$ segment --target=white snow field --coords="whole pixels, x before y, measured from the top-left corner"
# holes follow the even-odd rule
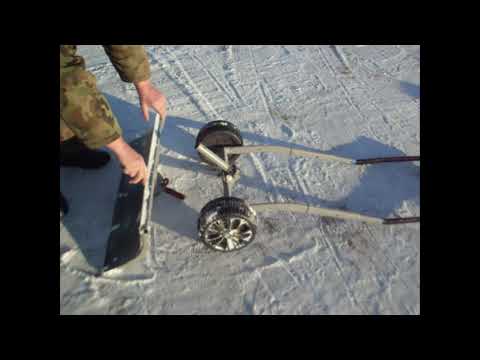
[[[169,114],[161,139],[161,164],[164,175],[171,179],[172,187],[188,195],[184,203],[163,193],[156,198],[152,220],[157,234],[140,269],[131,274],[110,278],[92,276],[93,269],[103,263],[121,171],[116,158],[100,171],[61,168],[61,189],[70,203],[71,211],[60,224],[60,314],[420,314],[420,224],[409,224],[388,226],[336,220],[289,212],[258,212],[258,233],[253,243],[240,251],[227,254],[210,251],[197,240],[197,220],[201,209],[207,202],[223,195],[222,181],[200,161],[194,147],[195,137],[202,126],[211,121],[221,119],[234,123],[242,132],[245,144],[289,145],[357,159],[370,157],[420,154],[420,45],[351,45],[265,46],[261,45],[179,46],[147,45],[153,83],[168,96]],[[353,166],[316,159],[257,153],[241,156],[237,163],[242,175],[232,194],[251,203],[293,201],[381,217],[418,216],[420,212],[420,163],[396,163],[365,166]],[[99,88],[110,102],[129,141],[142,134],[153,122],[143,122],[134,86],[121,81],[101,46],[79,46],[79,53],[85,57],[88,68],[97,78]]]

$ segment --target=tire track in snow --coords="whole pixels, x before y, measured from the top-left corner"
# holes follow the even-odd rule
[[[366,310],[360,303],[355,296],[354,291],[350,287],[345,277],[344,271],[344,267],[342,265],[343,261],[342,261],[337,248],[329,239],[328,241],[329,235],[325,228],[325,223],[321,222],[318,227],[320,233],[320,237],[325,246],[330,256],[334,262],[337,274],[342,280],[344,286],[347,292],[347,295],[351,303],[359,309],[360,309],[363,314],[367,314]],[[352,263],[359,272],[360,268],[357,266],[356,262],[352,261]],[[336,229],[341,228],[334,220]]]
[[[264,105],[265,111],[268,113],[273,129],[277,128],[275,120],[273,115],[272,110],[268,102],[268,97],[264,86],[262,82],[260,82],[258,70],[256,65],[252,51],[249,45],[249,52],[252,64],[254,68],[257,80],[257,84],[260,89],[261,98]],[[292,171],[291,167],[290,162],[287,168],[288,175],[292,184],[292,185],[296,182],[299,187],[302,191],[302,195],[305,200],[306,197],[303,187],[300,185],[300,181],[296,175],[292,175]],[[276,197],[280,199],[284,199],[275,188],[276,184],[272,179],[271,181],[273,185]],[[290,214],[293,219],[296,218],[291,214]],[[295,177],[297,180],[293,180]]]
[[[385,281],[388,287],[381,287],[382,292],[391,288],[391,281],[388,281],[393,277],[389,275],[384,271],[377,271]],[[371,264],[376,268],[381,269],[385,267],[379,265],[378,261],[374,260],[374,257],[367,252],[364,253],[364,254]],[[384,251],[379,251],[379,255],[382,255],[386,257],[388,262],[390,263],[395,270],[397,274],[400,273],[398,269],[387,255],[382,252]],[[400,303],[404,309],[407,314],[411,314],[412,310],[404,304]],[[323,223],[319,229],[327,240],[328,234],[323,228]],[[376,239],[371,231],[370,227],[366,226],[368,224],[364,224],[370,235],[375,241]],[[341,232],[342,225],[335,224],[335,226],[338,230],[338,232]],[[411,290],[400,277],[399,280],[406,286],[407,290]],[[337,254],[338,263],[340,264],[342,262]],[[378,243],[376,247],[378,250],[382,250]],[[368,241],[368,236],[363,238]],[[348,231],[347,227],[344,232]],[[331,246],[334,247],[333,243]],[[375,281],[377,279],[374,277]]]
[[[351,96],[343,82],[339,78],[339,83],[345,98],[350,106],[351,106],[365,123],[369,124],[369,120],[354,101],[353,100]]]
[[[276,264],[278,263],[281,268],[285,271],[294,282],[297,286],[304,288],[301,283],[294,274],[294,272],[285,261],[285,260],[278,256],[274,255],[274,251],[269,251],[270,249],[265,245],[264,244],[265,249],[271,254],[269,255],[277,261],[267,266],[272,268]]]
[[[364,57],[360,55],[356,54],[354,56],[373,66],[373,68],[377,70],[377,73],[374,73],[374,75],[379,75],[379,74],[391,80],[396,80],[396,78],[380,65],[378,64],[374,61],[370,59]],[[370,68],[366,67],[366,69],[372,71]]]
[[[248,46],[250,57],[251,63],[253,67],[255,74],[257,87],[260,91],[260,95],[265,110],[269,116],[273,129],[275,129],[276,128],[275,123],[272,112],[267,100],[267,95],[266,95],[263,83],[264,79],[261,78],[259,73],[258,70],[252,50],[250,45]]]
[[[219,80],[208,68],[204,63],[197,55],[193,54],[191,56],[200,66],[205,72],[212,81],[214,82],[218,89],[222,91],[228,99],[230,103],[236,107],[238,110],[235,100],[222,84]]]
[[[390,129],[392,132],[396,128],[399,130],[404,131],[409,128],[408,123],[409,120],[415,116],[407,118],[409,119],[404,119],[402,115],[398,110],[395,105],[394,109],[397,114],[399,121],[397,122],[389,119],[389,117],[379,106],[376,102],[373,97],[379,92],[385,88],[376,91],[372,94],[369,94],[367,85],[361,78],[361,77],[354,73],[357,84],[361,85],[363,89],[365,97],[369,104],[373,106],[378,112],[381,116],[384,122]]]
[[[243,304],[246,311],[248,315],[256,315],[255,306],[257,302],[257,298],[258,290],[260,286],[260,280],[258,277],[257,273],[254,273],[256,281],[251,298],[252,299],[248,300],[247,291],[245,287],[245,284],[240,284],[241,289],[242,287],[243,300]],[[238,284],[238,279],[237,282]]]
[[[304,169],[305,163],[307,160],[303,159],[299,161],[299,164],[297,168],[293,170],[295,175],[295,177],[299,183],[305,196],[311,197],[312,190],[311,189],[311,185],[309,181],[308,180],[309,176],[308,175],[301,179],[300,178],[300,177],[296,174],[302,170],[299,169]]]
[[[352,69],[351,66],[345,56],[340,46],[334,45],[330,45],[330,47],[338,59],[343,65],[347,72],[352,73]]]
[[[369,94],[365,90],[366,99],[380,114],[384,123],[391,129],[389,130],[394,130],[394,126],[391,125],[394,124],[396,128],[402,132],[405,132],[409,125],[407,121],[403,119],[402,114],[398,112],[397,108],[395,106],[394,108],[397,113],[399,120],[398,122],[393,121],[389,121],[387,116],[385,112],[380,108]],[[353,100],[350,94],[341,80],[339,80],[341,86],[342,86],[345,97],[349,103],[357,112],[363,119],[367,124],[366,128],[371,135],[376,139],[380,138],[377,132],[372,129],[372,125],[368,119],[363,113]],[[364,88],[368,86],[357,76],[355,76],[356,82],[359,86]],[[413,213],[407,205],[406,207],[409,212],[408,216],[412,216]]]
[[[217,120],[221,118],[212,105],[198,88],[193,80],[178,59],[176,55],[169,51],[167,47],[162,48],[163,49],[167,58],[171,59],[170,63],[163,62],[163,69],[172,79],[176,83],[183,86],[187,90],[186,92],[202,113],[210,120]],[[166,70],[170,68],[177,71],[171,71],[170,73]],[[187,80],[182,82],[182,75]],[[176,74],[180,73],[180,75]]]
[[[234,65],[235,63],[234,54],[233,49],[234,51],[233,45],[225,45],[225,60],[224,58],[226,74],[225,77],[228,85],[234,93],[239,102],[244,106],[250,109],[250,106],[246,103],[244,99],[240,94],[235,85],[240,82],[238,78],[237,71]]]
[[[248,49],[250,57],[250,62],[253,68],[255,74],[255,78],[257,85],[260,83],[261,79],[255,62],[251,45],[248,45]]]
[[[320,57],[326,66],[330,73],[333,79],[337,80],[336,72],[334,70],[331,65],[328,61],[325,55],[321,46],[320,46],[315,49],[317,49],[320,56]]]
[[[375,139],[380,140],[379,135],[373,130],[369,118],[365,116],[365,115],[354,101],[351,96],[346,87],[341,79],[338,79],[341,88],[345,98],[349,104],[355,111],[360,117],[366,125],[366,128],[374,140]],[[324,59],[327,63],[330,67],[330,65],[325,55]],[[411,211],[407,208],[409,212],[409,216],[413,216]],[[350,130],[350,132],[352,139],[355,138]],[[382,117],[386,116],[382,111]],[[350,129],[350,127],[348,126],[345,128]],[[404,131],[403,127],[400,128]]]
[[[307,180],[302,180],[298,177],[297,173],[298,172],[293,169],[292,170],[291,159],[288,160],[288,165],[287,169],[288,175],[292,184],[296,184],[298,189],[300,190],[300,193],[303,199],[302,203],[306,204],[310,204],[311,203],[307,200],[310,195],[310,186]],[[296,216],[292,213],[290,213],[291,219],[296,222]]]
[[[257,275],[258,280],[260,281],[270,296],[270,304],[268,304],[268,309],[270,309],[271,305],[274,303],[279,303],[279,301],[271,289],[268,285],[263,278],[263,277],[260,270],[256,269],[254,270]]]
[[[276,182],[272,178],[268,176],[263,166],[260,161],[256,155],[252,153],[253,154],[249,154],[253,162],[255,167],[261,176],[265,184],[271,184],[272,189],[277,199],[282,199],[283,197],[281,196],[276,188]],[[252,51],[250,46],[248,46],[251,63],[255,72],[257,88],[259,88],[261,96],[265,109],[269,115],[273,126],[275,129],[275,125],[267,103],[266,102],[265,96],[254,59]],[[267,194],[270,201],[274,200]]]
[[[273,130],[274,128],[275,130],[276,126],[272,112],[271,108],[268,104],[267,97],[263,83],[257,83],[260,89],[261,98],[266,111],[268,113]]]
[[[373,233],[373,232],[368,224],[364,224],[366,229],[370,234],[371,238],[375,244],[376,248],[386,253],[383,254],[387,260],[391,265],[398,276],[400,280],[407,290],[411,291],[412,290],[408,285],[399,275],[401,272],[388,255],[384,249],[380,246],[380,242]],[[419,284],[416,284],[416,287],[419,288]]]
[[[397,50],[398,48],[399,52],[397,54],[389,58],[389,61],[393,60],[391,59],[395,60],[398,58],[400,58],[401,59],[397,61],[401,63],[403,61],[407,54],[407,51],[399,45],[394,45]]]
[[[314,77],[320,84],[325,92],[328,88],[327,85],[323,82],[321,76],[320,77],[321,72],[313,60],[309,57],[307,52],[307,54],[305,57],[306,63],[311,65],[316,71],[314,75]],[[309,76],[312,75],[304,71],[300,65],[302,64],[299,60],[299,58],[297,54],[297,50],[292,49],[288,50],[286,46],[282,46],[285,50],[287,52],[292,55],[296,62],[299,66],[300,70],[302,71]]]
[[[340,84],[345,97],[345,98],[350,105],[350,106],[354,108],[357,113],[361,118],[367,125],[366,127],[372,136],[373,138],[378,139],[378,135],[374,133],[374,132],[371,127],[368,119],[353,101],[353,100],[348,92],[348,91],[342,81],[342,80],[338,79],[339,84]],[[324,60],[329,68],[332,69],[332,72],[335,73],[325,56],[324,55]],[[391,264],[395,267],[393,268],[399,269],[394,265],[392,261]],[[373,236],[372,232],[370,231],[369,230],[370,236]],[[412,216],[410,211],[407,207],[407,209],[410,213],[409,216]],[[407,312],[411,313],[411,311],[407,309]],[[386,257],[386,254],[382,255]],[[383,277],[386,277],[385,273]],[[366,228],[370,230],[368,227]],[[336,75],[335,78],[337,78]]]
[[[336,269],[337,274],[341,279],[347,293],[347,295],[350,301],[364,316],[368,313],[364,308],[359,302],[356,298],[345,277],[341,263],[342,263],[338,256],[337,251],[328,239],[328,235],[322,230],[323,236],[321,238],[334,262]]]
[[[230,74],[232,79],[238,82],[236,69],[235,69],[234,65],[233,65],[235,61],[233,51],[233,45],[226,45],[225,48],[225,55],[226,53],[225,63]]]
[[[293,270],[291,268],[289,264],[293,257],[289,258],[288,262],[282,258],[278,256],[273,255],[274,251],[270,251],[271,255],[288,274],[292,278],[296,285],[305,290],[309,291],[309,295],[313,304],[319,304],[328,312],[328,305],[323,301],[319,295],[317,290],[313,284],[311,280],[302,281],[300,276]],[[310,253],[318,252],[319,243],[316,239],[316,244],[311,248],[302,251],[302,258]],[[268,265],[273,267],[276,263]],[[318,278],[317,274],[313,275]],[[264,245],[267,249],[269,248]]]
[[[379,136],[372,128],[369,118],[365,116],[365,115],[355,103],[352,98],[346,87],[341,79],[337,79],[340,85],[346,100],[349,104],[357,113],[361,118],[366,125],[366,128],[372,137],[373,138],[379,140]],[[409,212],[408,216],[413,216],[412,213],[407,205],[407,211]],[[381,110],[382,116],[382,120],[386,116]],[[405,129],[399,124],[401,130],[403,131]],[[328,61],[325,55],[325,61],[329,62]],[[353,134],[354,133],[350,132],[353,139]],[[350,128],[348,125],[347,127],[349,130]]]
[[[401,63],[406,54],[405,50],[397,45],[393,45],[398,52],[392,55],[385,54],[386,49],[379,49],[377,52],[377,56],[374,55],[372,60],[370,60],[371,62],[380,68],[388,74],[393,77],[392,73],[395,73],[395,70],[391,69],[390,70],[387,68],[391,68],[391,62],[396,61]],[[397,60],[397,58],[401,58],[401,60]],[[385,64],[386,70],[384,67]],[[397,67],[398,65],[393,66]]]
[[[333,78],[340,86],[347,101],[349,105],[353,107],[356,112],[360,114],[361,118],[368,124],[368,119],[365,118],[363,113],[354,105],[352,100],[341,79],[338,78],[337,73],[333,67],[328,60],[327,56],[326,55],[321,47],[318,47],[318,52],[322,60],[325,64],[329,70]],[[345,128],[347,129],[351,139],[355,139],[355,137],[350,129],[350,126],[347,125]]]
[[[303,181],[300,180],[295,170],[292,170],[292,164],[291,166],[292,159],[289,159],[288,162],[289,164],[287,169],[288,175],[292,184],[296,184],[297,189],[299,189],[302,196],[303,200],[304,203],[308,203],[307,198],[310,195],[308,189],[307,191],[307,187],[304,186]]]
[[[390,81],[395,83],[399,81],[395,76],[389,73],[382,67],[371,60],[367,58],[361,56],[357,54],[351,53],[351,55],[358,63],[362,63],[364,71],[375,77],[375,76],[379,76],[390,80]],[[414,105],[418,106],[419,100],[416,99],[409,96],[408,98],[409,102],[413,103]],[[377,93],[382,91],[390,86],[389,84],[383,88],[374,92],[373,97]],[[372,69],[365,64],[366,63],[371,64],[375,70]],[[400,72],[397,76],[402,74]]]
[[[288,170],[290,179],[292,183],[296,183],[298,187],[301,191],[304,201],[310,194],[310,190],[311,188],[310,183],[307,179],[301,180],[296,173],[296,171],[291,167],[290,160]],[[318,79],[324,90],[328,89],[327,85],[323,82],[320,76],[321,71],[314,62],[308,55],[308,52],[306,57],[308,62],[318,73],[316,77]],[[294,50],[290,49],[289,51],[286,46],[282,46],[286,52],[292,56],[298,64],[300,64]],[[326,62],[327,67],[331,70],[330,63]],[[334,72],[332,76],[336,79]],[[317,102],[316,98],[313,102]],[[307,200],[303,202],[308,203]],[[302,129],[306,129],[303,126]]]
[[[251,153],[249,156],[252,160],[254,166],[257,171],[260,175],[264,184],[268,187],[270,188],[271,187],[275,195],[275,198],[281,198],[281,196],[276,188],[276,183],[270,178],[266,175],[266,171],[261,162],[255,154]],[[272,198],[269,192],[265,192],[267,197],[271,202],[275,200],[276,199]]]
[[[394,273],[388,277],[386,270],[377,272],[381,274],[384,281],[388,281],[387,285],[391,290],[392,286],[392,280],[397,279],[401,282],[405,289],[411,292],[412,291],[406,283],[400,276],[400,271],[391,260],[384,251],[383,255],[394,269]],[[379,252],[383,250],[380,246],[369,226],[365,223],[365,227],[373,241],[369,241],[375,243],[375,246]],[[415,313],[411,308],[404,303],[397,300],[399,304],[403,307],[406,314],[411,315]],[[375,266],[375,263],[370,255],[369,257],[370,262]],[[378,266],[381,267],[383,266]]]
[[[395,274],[389,276],[386,271],[376,270],[377,269],[386,268],[377,261],[374,258],[368,250],[363,253],[375,270],[375,274],[379,274],[384,281],[386,285],[379,284],[378,277],[374,275],[372,279],[379,285],[379,292],[376,294],[379,295],[384,292],[392,289],[392,280],[391,282],[392,277],[396,278]],[[399,304],[403,307],[405,314],[412,314],[411,309],[404,304],[399,302]],[[370,236],[374,237],[367,224],[363,224],[363,228],[369,232]],[[378,246],[374,246],[380,254],[382,249]],[[368,241],[368,237],[363,237],[367,243],[371,244],[373,242]],[[387,259],[389,257],[382,253]],[[403,281],[401,278],[400,280],[402,283]],[[392,262],[392,266],[395,267]],[[398,274],[398,268],[396,272]],[[407,286],[407,290],[411,290],[408,288]]]
[[[313,304],[321,304],[325,311],[328,312],[328,306],[322,301],[318,295],[316,290],[311,281],[302,282],[301,278],[289,265],[289,263],[292,258],[289,258],[288,262],[284,259],[278,256],[274,255],[274,251],[271,251],[267,246],[262,244],[257,245],[258,250],[257,251],[262,257],[264,259],[269,256],[275,259],[275,262],[271,263],[267,265],[262,265],[254,270],[261,276],[260,271],[270,268],[278,266],[285,271],[298,287],[309,292],[310,297]],[[268,286],[264,278],[262,277],[262,281],[271,294],[273,292]],[[306,251],[308,252],[318,250],[318,246],[314,246]],[[305,255],[305,252],[301,254]]]
[[[367,125],[369,128],[369,121],[367,117],[363,113],[356,105],[351,97],[342,80],[337,77],[337,73],[333,67],[328,60],[328,59],[322,48],[318,48],[318,52],[322,60],[330,71],[331,74],[336,81],[338,83],[349,106],[353,108],[355,111]],[[351,125],[350,127],[349,124],[345,123],[345,127],[350,135],[350,139],[353,141],[356,137],[351,129]],[[374,138],[378,138],[375,135]]]

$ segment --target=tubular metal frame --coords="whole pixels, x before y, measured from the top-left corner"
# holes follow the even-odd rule
[[[358,160],[311,151],[296,149],[292,147],[280,146],[256,145],[223,147],[224,159],[220,157],[201,143],[195,148],[207,159],[214,163],[218,168],[222,170],[222,180],[224,187],[224,197],[230,197],[232,193],[233,187],[239,178],[239,171],[234,165],[230,165],[227,157],[231,154],[242,154],[266,152],[287,154],[290,156],[311,157],[329,161],[334,161],[351,165],[362,165],[392,162],[420,161],[420,156],[382,157],[383,158],[362,159]],[[254,211],[288,211],[308,214],[312,214],[339,219],[360,221],[368,223],[389,225],[420,222],[420,217],[392,218],[387,219],[368,216],[357,213],[339,210],[311,206],[307,204],[291,203],[258,203],[249,205]]]

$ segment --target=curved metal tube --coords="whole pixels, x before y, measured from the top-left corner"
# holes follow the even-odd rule
[[[355,220],[370,223],[376,223],[380,224],[384,223],[384,219],[363,215],[356,213],[339,210],[324,208],[310,206],[310,205],[294,203],[260,203],[249,205],[256,211],[290,211],[300,213],[320,215],[321,216],[334,218],[348,220]]]
[[[225,147],[224,150],[226,154],[236,154],[257,153],[261,152],[280,153],[287,154],[290,156],[310,157],[319,158],[325,160],[337,161],[348,164],[354,164],[355,160],[343,157],[336,156],[318,152],[296,149],[292,147],[280,146],[252,145],[245,145],[243,146]]]

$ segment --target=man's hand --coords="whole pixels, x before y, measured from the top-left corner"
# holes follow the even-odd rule
[[[150,82],[150,80],[147,80],[135,83],[136,88],[139,96],[140,106],[142,110],[145,120],[148,121],[149,115],[149,108],[153,108],[161,117],[163,119],[165,119],[167,114],[167,100],[163,93],[156,89]]]
[[[123,168],[123,172],[132,178],[128,183],[133,184],[143,183],[143,185],[147,185],[148,174],[148,170],[143,157],[134,150],[121,138],[121,137],[106,146],[111,149],[118,159],[121,164]]]

